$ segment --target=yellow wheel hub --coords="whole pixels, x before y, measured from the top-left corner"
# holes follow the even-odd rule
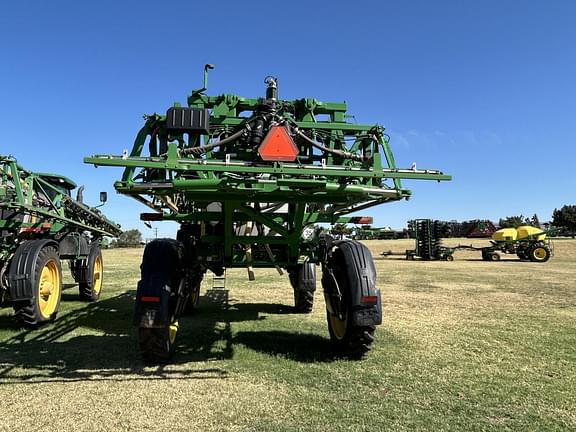
[[[331,328],[334,335],[337,339],[341,340],[345,337],[346,333],[347,323],[347,316],[342,320],[335,315],[329,314],[329,323]]]
[[[58,266],[55,260],[49,260],[43,268],[40,275],[38,287],[38,301],[40,313],[44,319],[48,319],[56,310],[60,294],[61,286],[60,275],[58,270]]]
[[[168,337],[169,335],[169,340],[170,344],[173,344],[176,338],[176,337],[178,330],[178,325],[179,327],[178,321],[176,321],[169,326],[169,332]]]
[[[547,254],[547,252],[544,248],[540,247],[537,247],[533,252],[534,257],[539,260],[545,259]]]
[[[102,288],[102,277],[103,267],[102,258],[99,254],[95,260],[93,268],[93,290],[95,294],[99,294]]]

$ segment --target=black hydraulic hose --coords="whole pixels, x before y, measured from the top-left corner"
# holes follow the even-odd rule
[[[235,133],[219,141],[202,146],[193,147],[184,149],[181,150],[180,155],[184,156],[189,154],[200,155],[204,154],[216,147],[225,145],[231,142],[236,140],[242,136],[246,130],[246,128],[243,128]]]
[[[315,147],[319,149],[324,152],[336,155],[342,157],[346,159],[350,159],[358,161],[365,161],[364,157],[350,152],[334,149],[329,148],[317,142],[310,138],[298,129],[294,128],[295,132],[302,138]]]
[[[244,133],[248,132],[252,129],[250,125],[256,118],[253,118],[246,123],[243,128],[230,136],[216,142],[201,146],[183,149],[181,150],[180,155],[184,156],[189,154],[200,155],[204,154],[216,147],[225,145],[240,138]],[[313,146],[326,153],[329,153],[346,159],[350,159],[358,161],[364,161],[365,157],[350,152],[329,148],[317,142],[310,138],[294,126],[293,130],[297,133],[296,134]],[[267,120],[265,116],[263,120]]]
[[[159,151],[157,137],[159,130],[158,126],[152,132],[149,144],[149,152],[152,157],[153,157],[157,156]]]

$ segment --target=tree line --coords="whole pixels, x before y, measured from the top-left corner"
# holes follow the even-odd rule
[[[523,225],[529,225],[545,229],[551,229],[554,235],[571,236],[576,237],[576,205],[564,205],[563,207],[554,210],[551,224],[542,224],[536,214],[531,217],[526,217],[522,215],[500,218],[498,224],[499,228],[516,228]],[[108,247],[113,248],[138,247],[143,244],[143,238],[141,232],[137,229],[132,229],[123,232],[118,238],[114,239],[109,243]],[[478,221],[458,222],[448,222],[452,236],[461,236],[463,231],[465,231],[470,224],[481,224],[488,221]],[[331,234],[338,238],[348,236],[353,233],[353,229],[345,224],[335,224],[331,230]],[[368,227],[367,229],[377,230],[376,228]],[[465,229],[459,229],[460,224]],[[451,236],[448,232],[446,236]]]
[[[536,213],[531,217],[520,215],[509,216],[502,218],[495,224],[488,220],[473,220],[462,222],[454,221],[444,222],[445,228],[442,237],[490,237],[496,229],[505,228],[517,228],[521,226],[528,225],[543,229],[548,230],[552,236],[576,236],[576,205],[565,205],[559,209],[554,209],[552,222],[541,223]],[[413,221],[409,221],[408,228],[401,231],[386,231],[368,226],[353,229],[343,224],[337,224],[332,227],[331,234],[338,238],[350,235],[359,239],[373,239],[414,237]]]

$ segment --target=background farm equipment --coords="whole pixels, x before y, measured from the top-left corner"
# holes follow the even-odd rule
[[[543,263],[549,260],[553,253],[553,245],[547,237],[547,233],[541,229],[530,226],[521,226],[517,228],[504,228],[497,231],[492,235],[491,246],[480,248],[472,248],[481,251],[482,259],[488,261],[498,261],[501,257],[500,253],[507,254],[515,254],[522,260],[526,260]]]
[[[101,294],[103,265],[100,249],[100,239],[104,236],[118,236],[121,232],[119,226],[108,220],[96,209],[82,203],[83,187],[79,188],[77,199],[73,199],[70,194],[76,186],[74,182],[61,175],[33,173],[25,170],[11,157],[0,156],[0,298],[3,303],[9,303],[14,307],[16,320],[24,325],[33,326],[55,319],[59,307],[62,289],[62,275],[61,260],[68,260],[73,277],[79,285],[80,298],[89,301],[96,301]],[[105,194],[101,194],[101,200],[105,202]]]
[[[441,238],[445,236],[449,228],[447,223],[435,220],[425,219],[416,219],[408,222],[408,231],[415,239],[415,249],[406,250],[405,253],[395,253],[391,251],[385,251],[381,253],[382,256],[401,255],[405,256],[407,260],[413,260],[417,258],[424,260],[437,260],[454,261],[453,255],[456,249],[443,246]]]
[[[352,238],[356,240],[386,240],[403,238],[407,238],[408,234],[407,230],[400,231],[391,229],[390,227],[373,227],[370,225],[361,225],[355,227],[352,231]]]
[[[496,230],[496,228],[490,220],[481,220],[477,219],[462,222],[452,221],[446,222],[450,232],[450,237],[484,238],[490,238]]]
[[[352,357],[362,356],[371,346],[375,328],[381,321],[381,302],[372,257],[367,247],[353,240],[336,241],[313,225],[321,223],[372,223],[347,214],[382,204],[407,198],[412,193],[401,186],[400,179],[449,180],[449,176],[434,170],[397,169],[382,126],[348,123],[345,103],[325,103],[315,99],[279,100],[276,78],[267,77],[265,98],[249,99],[232,94],[206,96],[208,64],[205,71],[203,88],[192,92],[185,108],[176,103],[164,115],[154,114],[147,116],[131,151],[122,156],[98,155],[84,159],[89,164],[125,167],[122,179],[114,184],[118,192],[133,197],[155,212],[142,214],[141,219],[147,221],[171,220],[181,223],[176,240],[162,239],[151,242],[145,249],[137,292],[135,319],[142,353],[147,360],[164,361],[172,354],[181,313],[197,306],[201,281],[208,270],[223,279],[227,268],[247,266],[249,278],[253,280],[253,268],[275,267],[280,271],[287,270],[294,293],[295,311],[310,312],[316,285],[316,265],[321,264],[330,338],[338,350]]]

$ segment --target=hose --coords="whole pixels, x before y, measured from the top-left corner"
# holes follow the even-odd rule
[[[180,155],[184,156],[189,154],[200,155],[204,154],[216,147],[225,145],[231,142],[236,140],[242,136],[247,129],[243,128],[230,136],[219,141],[202,146],[193,147],[184,149],[181,150]]]
[[[180,151],[180,156],[185,156],[190,154],[197,155],[201,155],[206,153],[216,147],[225,145],[240,138],[245,132],[249,132],[251,129],[250,123],[256,118],[251,119],[253,120],[248,121],[242,129],[233,134],[228,137],[213,143],[202,146],[187,148]],[[365,157],[350,152],[329,148],[317,142],[310,138],[298,129],[295,126],[293,129],[295,133],[311,145],[324,152],[332,154],[346,159],[350,159],[358,161],[364,161]],[[263,120],[267,120],[265,116]]]
[[[310,138],[298,129],[294,127],[295,133],[313,146],[324,152],[336,155],[342,157],[346,159],[350,159],[358,161],[365,161],[364,157],[356,154],[345,151],[334,149],[329,148],[317,142]]]

